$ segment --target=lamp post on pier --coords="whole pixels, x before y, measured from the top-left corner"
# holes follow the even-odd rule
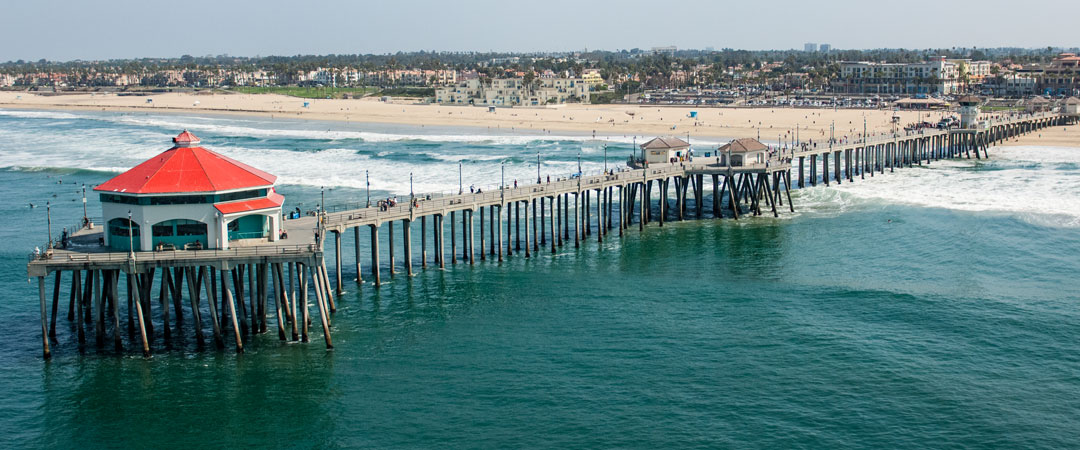
[[[604,155],[604,172],[607,173],[607,143],[605,143],[603,147]]]
[[[47,250],[53,248],[52,236],[51,229],[51,203],[47,201],[46,205],[47,209],[47,227],[48,237]]]
[[[87,207],[86,190],[86,186],[84,183],[82,186],[82,203],[84,215],[83,220],[84,225],[89,224],[88,218]]]
[[[366,188],[367,199],[366,203],[366,207],[370,208],[371,203],[370,200],[370,183],[369,170],[365,170]]]
[[[129,208],[128,214],[129,242],[129,255],[131,259],[135,258],[134,252],[133,239],[132,213]],[[220,211],[218,214],[220,215]]]
[[[462,163],[463,162],[459,161],[459,191],[458,195],[460,195],[463,193],[462,172]]]
[[[538,148],[537,153],[537,184],[541,184],[542,180],[541,179],[541,165],[540,152]]]

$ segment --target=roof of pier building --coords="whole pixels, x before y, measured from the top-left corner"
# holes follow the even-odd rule
[[[652,139],[641,145],[641,148],[647,150],[652,150],[685,148],[690,146],[690,144],[680,138],[672,136],[660,136]]]
[[[168,194],[218,192],[272,186],[276,180],[275,176],[199,146],[201,141],[193,134],[185,130],[173,139],[173,147],[94,188],[95,191],[112,192],[130,194]]]
[[[1070,97],[1063,102],[1067,105],[1080,104],[1080,100],[1076,97]]]
[[[717,150],[720,152],[745,153],[763,151],[768,150],[768,146],[753,138],[739,138],[741,139],[736,139],[722,146]]]
[[[958,99],[958,103],[962,105],[977,105],[982,102],[980,98],[972,95],[968,95]]]

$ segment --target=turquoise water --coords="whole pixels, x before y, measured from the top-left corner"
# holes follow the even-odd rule
[[[348,282],[333,319],[334,351],[325,351],[317,326],[309,344],[281,344],[273,333],[252,337],[245,354],[196,350],[188,337],[168,349],[158,340],[150,360],[129,351],[121,355],[89,347],[80,353],[63,311],[52,361],[41,361],[37,291],[25,276],[25,255],[46,238],[43,203],[52,200],[54,223],[73,223],[82,215],[76,190],[162,151],[180,128],[190,128],[211,148],[279,175],[289,205],[315,205],[325,185],[329,204],[365,198],[364,170],[372,171],[373,197],[407,193],[410,170],[417,192],[456,190],[459,160],[465,186],[496,181],[505,160],[509,178],[535,178],[535,152],[544,154],[543,174],[575,171],[580,151],[586,171],[603,169],[603,142],[571,136],[527,136],[483,130],[428,129],[186,116],[0,111],[0,210],[3,214],[0,313],[6,335],[0,346],[0,431],[12,447],[539,447],[969,448],[1074,447],[1080,423],[1080,320],[1077,275],[1080,271],[1080,155],[1067,148],[991,148],[991,162],[947,162],[827,188],[794,192],[797,213],[777,219],[686,221],[564,250],[557,255],[429,269],[408,280],[401,274],[378,290]],[[608,139],[609,163],[629,153],[633,137]],[[346,252],[346,278],[351,280],[352,254]]]

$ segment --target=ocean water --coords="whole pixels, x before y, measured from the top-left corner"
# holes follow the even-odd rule
[[[210,148],[276,174],[289,207],[315,205],[324,189],[328,204],[364,200],[369,173],[372,198],[408,193],[410,172],[415,192],[456,191],[459,162],[463,186],[497,184],[505,166],[507,181],[534,179],[539,150],[542,176],[576,172],[580,153],[584,171],[603,170],[605,144],[611,168],[628,156],[635,138],[538,135],[504,130],[419,128],[244,118],[0,110],[0,239],[5,243],[1,263],[0,430],[10,448],[389,447],[702,448],[1075,448],[1080,418],[1080,149],[1026,147],[992,148],[990,161],[950,161],[792,193],[797,212],[773,218],[678,221],[552,254],[420,271],[409,280],[400,273],[378,290],[349,281],[331,323],[336,349],[325,351],[317,325],[308,344],[280,343],[273,333],[251,337],[244,353],[195,350],[189,322],[171,349],[156,341],[151,359],[128,352],[78,348],[63,305],[53,360],[42,361],[37,287],[25,278],[26,254],[46,239],[45,203],[50,201],[56,228],[82,217],[79,191],[163,150],[179,129],[191,129]],[[345,279],[355,277],[351,252],[346,253]],[[100,205],[91,197],[90,216]]]

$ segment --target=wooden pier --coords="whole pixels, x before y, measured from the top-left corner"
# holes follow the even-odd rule
[[[161,337],[166,346],[188,326],[200,349],[205,345],[203,312],[208,313],[213,345],[224,349],[228,340],[242,353],[246,337],[273,329],[272,316],[280,340],[308,341],[310,299],[316,304],[326,346],[332,348],[330,320],[343,289],[342,237],[352,230],[357,284],[367,276],[376,288],[382,284],[384,268],[389,277],[414,275],[414,270],[487,260],[502,261],[515,253],[531,259],[545,252],[557,253],[572,241],[575,249],[594,238],[598,241],[626,234],[636,222],[639,231],[652,221],[661,227],[669,220],[753,216],[795,209],[789,192],[795,187],[853,180],[947,158],[986,158],[989,145],[1050,126],[1078,123],[1075,116],[1039,114],[985,122],[973,129],[924,131],[864,142],[780,150],[765,164],[731,167],[714,158],[696,157],[690,162],[631,167],[596,175],[568,177],[548,182],[435,198],[416,198],[392,207],[370,207],[332,212],[283,222],[290,239],[220,250],[133,252],[50,250],[28,262],[28,275],[38,281],[44,357],[50,358],[50,345],[55,338],[63,286],[70,286],[67,298],[67,320],[75,322],[80,347],[85,345],[91,323],[96,347],[103,347],[110,338],[116,350],[123,350],[122,330],[149,357],[156,330],[153,312],[158,311]],[[328,237],[334,246],[334,278],[332,284],[322,251]],[[365,274],[361,252],[362,226],[369,229],[370,263]],[[419,221],[419,262],[412,234]],[[121,298],[127,298],[126,325],[121,322]],[[449,255],[446,240],[446,221],[450,221]],[[52,276],[51,303],[45,280]],[[382,243],[388,252],[387,264],[382,261]],[[268,299],[273,298],[273,311],[268,312]],[[157,277],[157,301],[152,301]],[[185,310],[192,318],[185,323]]]

